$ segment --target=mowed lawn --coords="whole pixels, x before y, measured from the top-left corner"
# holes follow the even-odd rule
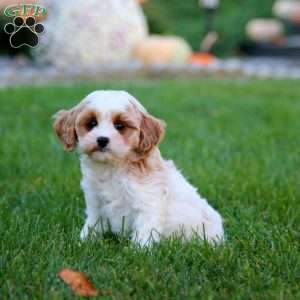
[[[0,299],[74,299],[73,293],[58,278],[57,273],[66,266],[87,273],[95,286],[105,293],[105,299],[300,299],[300,86],[298,81],[208,80],[189,81],[178,80],[96,83],[81,83],[65,86],[27,87],[0,89]],[[79,233],[84,221],[84,199],[79,185],[80,177],[79,163],[76,153],[65,153],[53,134],[51,117],[58,109],[71,107],[92,90],[103,89],[126,89],[142,101],[149,111],[167,122],[166,136],[160,147],[164,157],[173,159],[186,176],[224,217],[226,236],[226,244],[215,248],[202,244],[197,239],[183,245],[179,240],[167,240],[151,249],[139,249],[132,246],[126,237],[117,238],[110,236],[80,243]]]

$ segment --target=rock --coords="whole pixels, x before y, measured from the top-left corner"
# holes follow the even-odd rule
[[[145,64],[179,64],[186,63],[191,55],[192,51],[191,48],[184,39],[178,37],[172,36],[165,36],[153,35],[139,42],[134,49],[133,56],[140,61]]]
[[[249,39],[256,42],[271,42],[275,40],[280,39],[283,35],[284,31],[282,23],[276,20],[268,19],[254,19],[250,21],[249,21],[247,25],[246,26],[246,33]]]
[[[47,19],[43,22],[45,26],[45,33],[42,37],[41,42],[34,54],[38,61],[50,63],[62,69],[75,67],[84,68],[95,65],[115,63],[121,63],[131,59],[132,51],[133,47],[148,35],[147,23],[140,6],[135,0],[78,0],[70,1],[52,0],[47,7],[49,11]]]
[[[292,0],[278,0],[280,1],[276,1],[273,7],[273,13],[277,16],[285,20],[300,23],[300,1]]]

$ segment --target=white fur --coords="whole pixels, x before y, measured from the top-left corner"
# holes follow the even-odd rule
[[[81,233],[81,238],[86,239],[90,229],[100,232],[107,230],[109,224],[113,232],[119,233],[123,230],[130,232],[133,240],[141,245],[147,245],[153,241],[158,241],[162,237],[167,237],[175,233],[183,233],[185,237],[190,238],[195,232],[209,241],[223,240],[223,232],[222,219],[218,212],[211,207],[205,199],[201,198],[196,189],[190,184],[186,180],[176,168],[172,161],[165,161],[161,156],[158,148],[154,149],[149,159],[157,162],[162,167],[146,173],[143,178],[138,178],[132,174],[128,173],[126,169],[122,164],[113,164],[98,157],[91,157],[85,154],[81,154],[81,163],[82,177],[81,186],[85,194],[87,219]],[[94,132],[94,138],[98,135],[104,135],[114,139],[114,131],[109,121],[110,115],[113,111],[123,111],[129,103],[136,105],[142,112],[147,112],[137,100],[126,92],[106,91],[98,91],[91,94],[83,100],[89,106],[101,112],[103,119]],[[79,149],[81,141],[79,137]]]

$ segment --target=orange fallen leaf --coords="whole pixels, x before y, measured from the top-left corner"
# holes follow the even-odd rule
[[[68,268],[65,268],[58,273],[58,275],[74,292],[74,293],[78,295],[87,297],[94,296],[98,295],[98,291],[95,289],[90,281],[86,276],[86,275],[80,272],[78,272]]]

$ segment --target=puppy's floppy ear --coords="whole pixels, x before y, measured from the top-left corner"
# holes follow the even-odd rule
[[[142,114],[142,119],[140,127],[140,134],[139,145],[137,149],[137,152],[144,155],[149,153],[155,146],[159,144],[163,137],[165,129],[165,122],[161,120],[157,119],[152,116],[148,114]]]
[[[62,143],[66,151],[71,151],[75,149],[77,142],[77,136],[75,128],[75,122],[77,114],[76,109],[73,109],[69,110],[62,110],[58,112],[54,115],[55,120],[53,124],[53,128],[56,134]]]

